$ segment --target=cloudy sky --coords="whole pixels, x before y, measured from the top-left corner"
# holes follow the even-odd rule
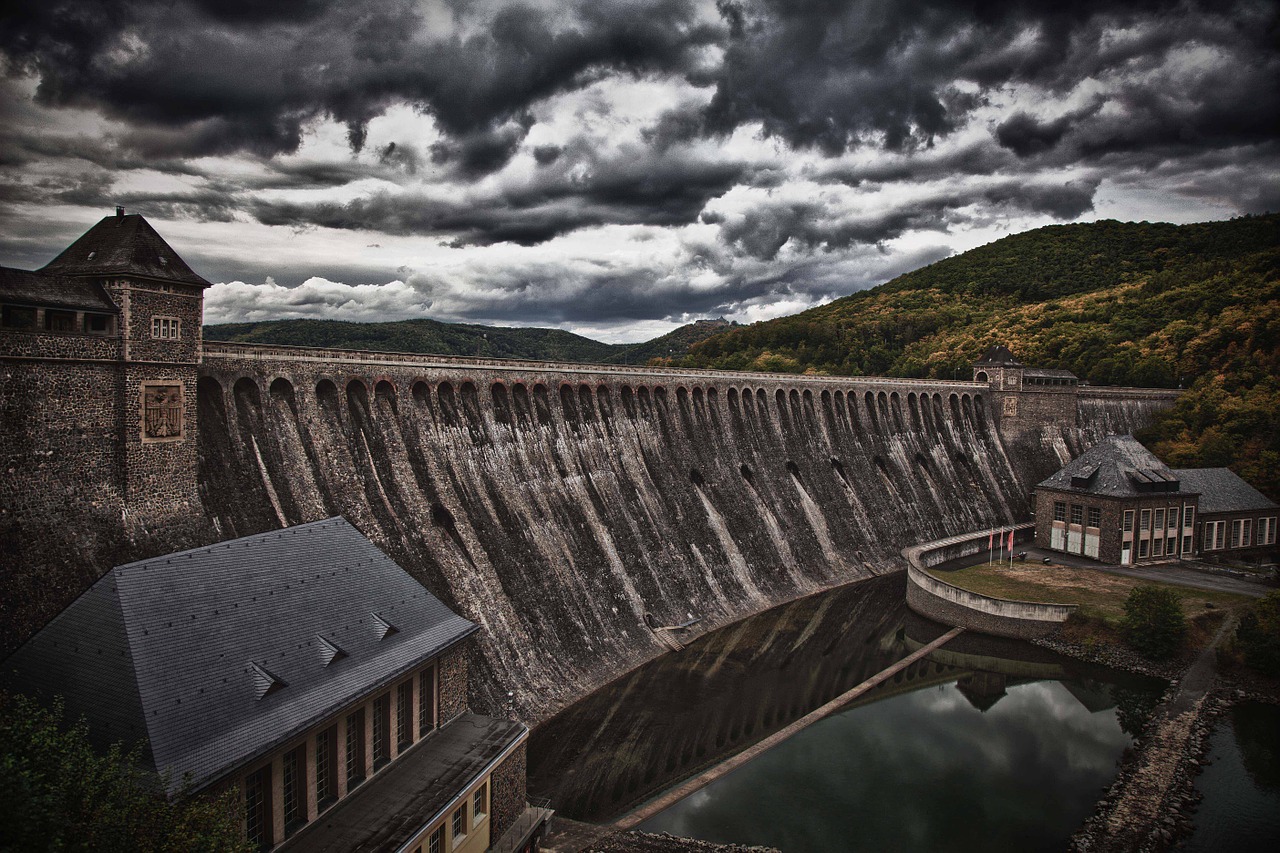
[[[792,313],[1007,234],[1046,224],[1109,218],[1185,222],[1280,209],[1280,4],[1273,2],[873,0],[185,0],[0,0],[0,265],[38,268],[116,204],[144,214],[196,269],[215,283],[205,302],[209,322],[296,317],[372,320],[407,318],[562,327],[605,340],[643,340],[699,317],[722,316],[746,322]]]

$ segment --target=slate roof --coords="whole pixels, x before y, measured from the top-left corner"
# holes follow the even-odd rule
[[[1108,436],[1086,451],[1066,466],[1037,485],[1037,487],[1114,497],[1148,496],[1151,491],[1140,489],[1141,485],[1176,484],[1178,476],[1132,436]],[[1195,494],[1194,490],[1178,486],[1172,489],[1182,494]]]
[[[1079,378],[1073,372],[1061,369],[1037,368],[1026,368],[1023,376],[1032,377],[1062,378],[1075,379]]]
[[[125,275],[206,287],[211,283],[195,273],[140,214],[118,214],[105,217],[74,242],[51,262],[42,268],[41,272],[75,276],[88,275]]]
[[[527,728],[519,722],[490,718],[468,712],[418,744],[337,804],[279,849],[283,853],[354,853],[396,850],[439,814],[509,748],[526,736]]]
[[[473,623],[455,614],[340,517],[115,567],[4,663],[0,679],[10,691],[65,696],[69,719],[84,714],[98,743],[147,737],[152,769],[172,771],[174,786],[188,773],[196,788],[273,749],[285,740],[399,676],[477,630]],[[282,684],[263,692],[262,669]],[[334,658],[320,637],[341,648],[345,655]],[[397,628],[383,636],[377,617]]]
[[[985,354],[974,364],[979,365],[990,365],[1011,366],[1020,367],[1022,365],[1005,345],[996,345],[989,348]]]
[[[119,309],[97,282],[69,278],[57,275],[0,267],[0,302],[23,305],[43,306],[112,313],[119,313]]]
[[[1205,468],[1201,469],[1179,469],[1172,472],[1182,481],[1184,488],[1200,493],[1199,510],[1200,514],[1209,513],[1274,509],[1279,506],[1259,492],[1233,472],[1226,468]]]

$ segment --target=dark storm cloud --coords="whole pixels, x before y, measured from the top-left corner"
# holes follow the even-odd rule
[[[405,0],[380,3],[194,4],[188,0],[120,0],[116,2],[54,0],[41,4],[6,2],[0,47],[12,70],[39,75],[39,98],[45,104],[87,106],[136,124],[141,132],[135,142],[144,151],[188,156],[245,151],[265,155],[296,150],[308,122],[327,115],[347,124],[353,148],[364,144],[367,122],[393,104],[407,103],[432,113],[447,134],[458,136],[497,128],[543,97],[578,88],[606,72],[639,74],[692,69],[697,48],[713,41],[720,28],[697,22],[690,4],[677,0],[646,4],[642,14],[624,0],[587,0],[547,10],[508,4],[463,35],[429,31],[417,3]]]
[[[721,240],[736,250],[764,261],[774,260],[785,245],[826,252],[845,250],[858,245],[877,245],[917,230],[945,231],[955,225],[975,220],[969,209],[986,210],[985,219],[1017,213],[1045,214],[1060,220],[1071,220],[1092,209],[1098,180],[1048,184],[1006,181],[941,192],[914,200],[880,206],[872,213],[849,215],[836,205],[810,201],[766,200],[733,217],[710,213],[702,216],[704,223],[721,225]]]
[[[1139,75],[1156,67],[1179,46],[1222,48],[1229,57],[1192,92],[1168,93],[1168,101],[1180,100],[1177,119],[1201,129],[1185,145],[1249,143],[1275,131],[1280,74],[1274,44],[1277,19],[1274,3],[1200,4],[1181,2],[1082,2],[1064,3],[867,0],[847,3],[834,0],[723,0],[720,6],[731,33],[713,99],[697,125],[687,111],[673,113],[655,128],[657,139],[683,139],[708,131],[726,133],[748,122],[759,122],[765,134],[833,155],[859,144],[877,144],[889,150],[916,150],[952,133],[984,99],[980,93],[1016,82],[1063,94],[1087,78]],[[1023,155],[1054,146],[1079,116],[1042,122],[1024,114],[1001,126],[1000,141]],[[1127,90],[1117,112],[1163,113],[1159,107],[1141,103],[1141,95],[1160,100],[1160,81],[1146,81]],[[1223,79],[1240,72],[1229,93],[1219,89]],[[1165,133],[1173,122],[1142,122]],[[1231,121],[1217,121],[1223,112],[1231,112]]]
[[[719,196],[746,176],[746,166],[731,162],[710,162],[673,156],[652,157],[638,151],[603,161],[584,148],[576,152],[580,158],[563,156],[543,167],[528,183],[503,189],[497,197],[456,196],[378,191],[344,203],[330,202],[309,203],[254,201],[251,213],[264,224],[297,227],[313,226],[392,233],[450,236],[456,245],[485,245],[500,242],[534,245],[579,228],[608,224],[679,225],[694,221],[709,199]],[[586,162],[590,167],[585,174],[577,170]]]

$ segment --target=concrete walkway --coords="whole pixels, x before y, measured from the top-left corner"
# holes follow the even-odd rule
[[[634,811],[615,821],[614,826],[620,829],[631,829],[717,779],[722,777],[841,708],[923,657],[931,653],[962,633],[965,629],[953,628],[935,640],[836,698],[744,750],[644,804]]]
[[[1260,597],[1277,588],[1271,585],[1199,570],[1182,564],[1170,563],[1137,567],[1122,567],[1105,565],[1085,557],[1041,549],[1029,544],[1015,546],[1015,552],[1026,551],[1025,565],[1041,564],[1048,557],[1054,564],[1139,579],[1173,584],[1190,588]],[[987,562],[987,554],[980,554],[951,561],[930,569],[929,571],[944,572]],[[1008,552],[1005,551],[1004,565],[1008,565]]]

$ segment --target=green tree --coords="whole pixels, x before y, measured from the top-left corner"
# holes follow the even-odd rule
[[[1246,664],[1253,668],[1270,675],[1280,675],[1280,592],[1271,592],[1257,601],[1242,617],[1236,633],[1237,643],[1243,654]]]
[[[1133,588],[1124,605],[1124,615],[1120,624],[1121,633],[1125,642],[1140,653],[1154,660],[1166,659],[1178,650],[1186,631],[1186,623],[1178,596],[1171,589],[1150,585],[1143,585]]]
[[[234,791],[216,797],[179,795],[171,800],[164,795],[164,781],[139,767],[140,751],[125,752],[118,744],[101,755],[90,744],[85,724],[62,725],[62,706],[47,710],[26,697],[0,695],[0,850],[22,853],[29,851],[136,851],[142,853],[169,851],[199,851],[203,853],[248,853],[253,849],[243,836],[239,800]]]

